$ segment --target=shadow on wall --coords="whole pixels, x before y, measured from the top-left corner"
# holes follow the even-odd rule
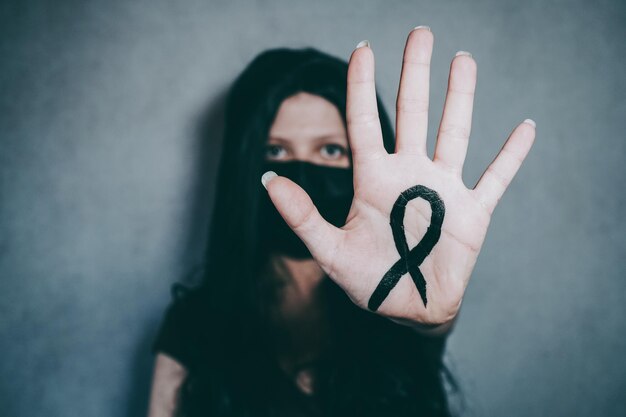
[[[223,87],[197,117],[195,125],[194,137],[195,137],[193,153],[195,157],[195,165],[193,183],[191,190],[189,211],[187,217],[187,237],[181,244],[181,251],[179,258],[183,265],[194,266],[188,270],[185,277],[181,282],[187,284],[196,284],[204,264],[204,258],[207,248],[207,238],[215,197],[215,188],[221,153],[224,128],[224,114],[228,89]]]
[[[140,336],[139,343],[137,343],[132,359],[132,366],[130,382],[129,396],[127,400],[127,409],[126,416],[130,417],[147,416],[152,374],[154,359],[150,352],[152,342],[155,333],[150,329],[155,329],[158,324],[158,320],[149,320],[150,325],[144,326],[144,331]]]
[[[207,241],[207,234],[213,207],[216,178],[221,151],[224,123],[224,112],[227,89],[222,89],[199,113],[194,124],[193,138],[190,151],[194,157],[194,165],[192,183],[185,222],[187,232],[180,245],[179,264],[184,266],[184,275],[175,281],[188,285],[199,283],[203,267]],[[131,386],[128,399],[126,417],[147,416],[154,360],[151,351],[152,345],[165,311],[157,309],[155,315],[146,320],[145,331],[141,334],[132,359]]]

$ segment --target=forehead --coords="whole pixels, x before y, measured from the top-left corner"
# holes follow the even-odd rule
[[[288,98],[282,102],[270,131],[270,136],[284,138],[303,138],[325,136],[345,136],[345,129],[342,117],[336,106],[327,100],[319,96],[308,93],[302,92]]]

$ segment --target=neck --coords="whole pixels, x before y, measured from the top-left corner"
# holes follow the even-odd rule
[[[273,259],[274,269],[279,276],[284,280],[285,284],[282,295],[282,314],[289,316],[295,314],[302,313],[317,304],[318,298],[318,288],[325,276],[324,272],[314,259],[295,259],[282,256],[275,256]]]
[[[314,259],[299,260],[280,256],[272,259],[275,275],[285,283],[281,286],[279,302],[276,307],[274,319],[277,329],[276,349],[281,367],[291,376],[299,367],[318,356],[327,342],[325,306],[320,286],[326,275]]]

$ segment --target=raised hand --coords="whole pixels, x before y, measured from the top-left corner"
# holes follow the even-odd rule
[[[462,169],[468,145],[476,80],[476,63],[468,53],[459,53],[452,61],[444,110],[439,128],[434,158],[429,159],[426,149],[428,115],[430,63],[434,36],[426,27],[409,33],[405,49],[397,104],[395,153],[389,155],[384,149],[376,101],[373,53],[368,44],[361,43],[350,57],[347,91],[347,128],[353,159],[354,197],[346,225],[338,229],[323,219],[304,190],[287,178],[266,176],[266,187],[274,204],[287,223],[303,241],[321,267],[347,294],[354,303],[400,323],[419,326],[434,326],[450,322],[457,314],[495,207],[531,148],[535,135],[534,121],[526,120],[514,129],[496,158],[485,171],[474,188],[468,189],[462,182]]]

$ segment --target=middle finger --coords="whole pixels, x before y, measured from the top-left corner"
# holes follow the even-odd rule
[[[430,65],[433,46],[433,36],[429,27],[422,26],[414,29],[408,36],[404,52],[401,76],[396,105],[396,127],[397,131],[396,152],[416,153],[426,155],[426,150],[428,122]]]

